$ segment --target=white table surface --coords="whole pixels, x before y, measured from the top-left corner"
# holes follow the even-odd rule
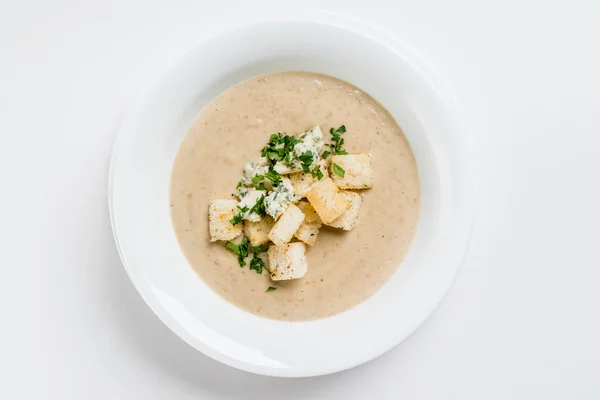
[[[106,188],[108,160],[119,117],[133,93],[207,33],[285,7],[285,1],[115,0],[0,1],[0,164],[2,172],[0,278],[0,399],[414,399],[599,399],[600,393],[600,4],[597,0],[533,1],[426,0],[412,1],[305,0],[299,4],[358,16],[392,31],[430,63],[455,94],[475,142],[478,201],[473,240],[467,259],[452,291],[430,320],[403,344],[377,360],[347,372],[319,378],[291,380],[255,376],[218,364],[190,348],[173,334],[147,308],[128,279],[115,250],[107,213]]]

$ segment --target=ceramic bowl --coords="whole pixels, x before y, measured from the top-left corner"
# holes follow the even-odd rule
[[[111,164],[109,183],[109,207],[115,239],[124,265],[135,286],[148,305],[170,329],[197,350],[227,365],[258,374],[288,377],[314,376],[341,371],[371,360],[402,342],[427,319],[446,294],[459,270],[469,242],[473,207],[472,196],[470,139],[460,127],[454,100],[424,62],[394,38],[369,25],[345,18],[329,16],[325,18],[295,18],[265,21],[237,27],[206,39],[171,67],[131,105],[120,127]],[[237,308],[225,301],[205,284],[189,265],[179,246],[171,224],[169,205],[169,183],[171,167],[179,145],[192,121],[205,105],[230,86],[257,75],[285,70],[300,70],[324,73],[347,81],[368,93],[390,111],[404,131],[412,147],[418,164],[422,190],[421,216],[416,237],[407,257],[395,274],[374,296],[350,310],[329,318],[304,322],[287,322],[261,318]]]

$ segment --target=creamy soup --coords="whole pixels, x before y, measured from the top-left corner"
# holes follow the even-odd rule
[[[310,320],[335,315],[357,305],[377,292],[400,266],[408,251],[414,236],[419,216],[420,190],[418,170],[409,144],[402,131],[388,111],[367,94],[348,83],[330,76],[305,72],[285,72],[255,77],[226,90],[203,109],[192,124],[179,149],[173,166],[170,194],[172,222],[181,247],[191,266],[209,287],[229,302],[251,313],[268,318],[284,320]],[[307,247],[308,272],[303,278],[289,281],[272,282],[267,271],[260,275],[246,267],[240,268],[235,255],[224,247],[224,242],[210,243],[207,211],[211,200],[232,199],[246,161],[259,159],[260,150],[275,132],[294,134],[303,132],[320,124],[327,144],[331,127],[346,126],[344,149],[350,153],[371,153],[374,188],[362,191],[363,201],[357,226],[348,232],[322,226],[315,247]],[[265,292],[269,286],[278,287],[273,291]]]

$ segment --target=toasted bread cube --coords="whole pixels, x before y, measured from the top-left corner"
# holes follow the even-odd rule
[[[226,241],[234,239],[242,233],[243,224],[239,223],[239,224],[234,225],[229,221],[236,215],[238,202],[235,200],[212,200],[209,206],[209,227],[211,242],[222,240]]]
[[[309,223],[317,223],[322,224],[322,220],[321,219],[313,207],[309,202],[305,200],[302,200],[295,204],[299,208],[300,208],[305,215],[305,218],[304,222]]]
[[[370,155],[366,154],[351,154],[347,155],[332,155],[332,171],[331,175],[336,185],[341,189],[364,189],[372,187],[372,176]],[[346,172],[343,177],[334,172],[333,167],[335,163]]]
[[[305,197],[306,194],[310,189],[313,184],[319,180],[318,177],[314,177],[311,173],[306,173],[303,172],[290,175],[290,179],[293,186],[295,194],[301,197]],[[323,177],[328,177],[329,175],[327,166],[327,162],[325,160],[321,160],[316,164],[319,168],[323,174]]]
[[[322,225],[321,223],[311,223],[304,221],[300,226],[294,235],[294,237],[311,246],[314,246],[316,243],[319,231]]]
[[[265,216],[257,222],[245,221],[244,226],[244,233],[248,238],[252,246],[258,246],[267,243],[269,240],[268,235],[272,228],[275,223],[273,219],[269,216]]]
[[[342,229],[348,231],[354,228],[358,220],[359,212],[362,201],[361,195],[357,193],[348,191],[339,192],[345,199],[349,201],[351,205],[349,209],[344,213],[340,216],[331,222],[327,224],[329,226]]]
[[[267,253],[269,262],[268,263],[268,268],[271,274],[271,279],[275,281],[297,279],[302,277],[306,274],[308,266],[305,255],[306,248],[305,243],[297,242],[278,246],[274,245],[270,246]]]
[[[331,178],[325,178],[313,184],[311,190],[305,195],[321,219],[326,224],[334,220],[348,210],[351,204],[339,193],[339,190]]]
[[[298,207],[293,204],[290,204],[285,211],[277,221],[269,233],[268,238],[276,245],[282,245],[289,242],[304,220],[305,217],[303,212]]]
[[[315,178],[309,173],[305,173],[301,172],[299,173],[295,173],[290,175],[289,177],[291,181],[294,188],[294,192],[301,197],[305,197],[306,192],[307,192],[315,181]]]
[[[309,245],[314,246],[316,242],[319,231],[322,225],[321,219],[318,215],[315,210],[309,202],[302,200],[297,203],[296,206],[301,209],[305,216],[304,220],[294,235],[295,237]]]

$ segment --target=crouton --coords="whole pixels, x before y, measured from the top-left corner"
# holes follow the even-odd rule
[[[285,211],[273,226],[273,227],[269,233],[268,238],[276,245],[282,245],[289,242],[302,223],[305,217],[302,211],[298,207],[293,204],[290,204]]]
[[[367,154],[351,154],[347,155],[332,155],[332,171],[331,175],[336,185],[341,189],[364,189],[372,187],[371,164],[370,156]],[[343,177],[336,173],[334,169],[336,164],[338,166],[345,172]]]
[[[305,255],[306,248],[305,243],[297,242],[278,246],[274,245],[270,246],[267,253],[269,262],[268,264],[268,268],[271,274],[271,279],[275,281],[297,279],[302,277],[306,274],[308,266]]]
[[[300,226],[296,232],[295,231],[294,237],[311,246],[314,246],[316,243],[319,231],[322,225],[321,223],[311,223],[304,221]]]
[[[305,218],[304,222],[309,223],[317,223],[322,224],[322,220],[316,212],[312,205],[307,201],[303,200],[302,200],[295,204],[305,214]]]
[[[304,220],[294,235],[295,237],[309,245],[314,246],[316,242],[319,231],[322,225],[321,219],[318,215],[315,210],[309,202],[302,200],[297,203],[296,206],[301,209],[305,216]]]
[[[294,193],[302,198],[305,197],[306,193],[308,192],[313,184],[319,180],[318,177],[313,176],[311,173],[305,173],[301,172],[290,175],[290,179],[294,189]],[[325,160],[321,160],[316,164],[319,168],[323,174],[323,177],[328,177],[329,175],[327,166],[327,162]]]
[[[229,221],[236,215],[238,202],[235,200],[213,200],[209,206],[209,227],[211,242],[222,240],[231,240],[238,236],[242,233],[242,229],[243,225],[241,223],[234,225]]]
[[[327,225],[335,228],[339,228],[347,231],[351,230],[356,224],[358,220],[359,212],[362,201],[361,195],[357,193],[348,191],[339,192],[346,200],[350,202],[351,206],[347,211]]]
[[[264,216],[260,221],[256,222],[249,221],[245,221],[244,228],[244,233],[248,238],[252,246],[258,246],[267,243],[269,240],[268,236],[275,222],[270,216]]]
[[[311,190],[307,192],[306,197],[324,223],[328,223],[334,220],[350,208],[350,202],[344,198],[339,192],[339,190],[331,178],[325,178],[312,185]]]

